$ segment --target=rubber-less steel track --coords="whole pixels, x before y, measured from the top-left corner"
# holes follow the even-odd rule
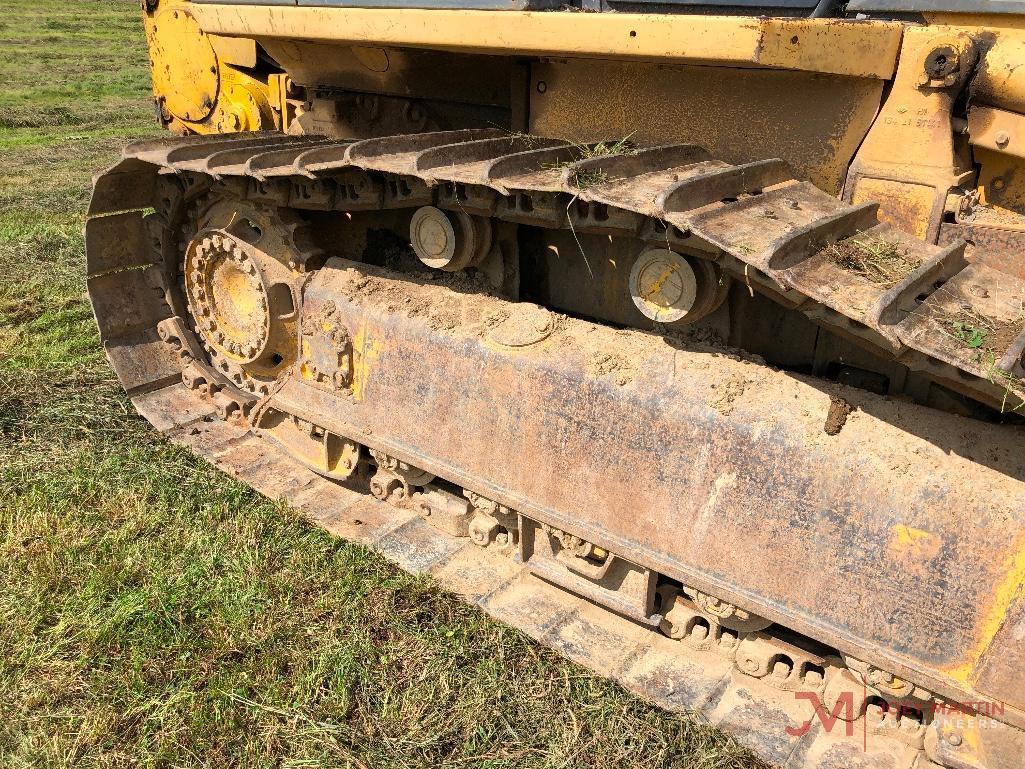
[[[173,171],[242,185],[247,197],[301,209],[355,211],[430,205],[535,226],[640,238],[657,245],[700,253],[788,306],[978,400],[1002,408],[1015,407],[1024,400],[1025,281],[964,257],[965,242],[935,247],[879,221],[876,203],[850,205],[792,176],[784,161],[770,159],[735,166],[711,158],[703,149],[690,145],[675,145],[582,159],[580,147],[556,140],[513,136],[498,131],[467,130],[356,141],[280,136],[145,141],[128,148],[125,162],[98,186],[93,213],[118,207],[122,179],[135,163],[152,164]],[[907,266],[898,282],[876,282],[837,263],[831,246],[849,241],[882,245]],[[977,317],[1022,327],[998,349],[971,343],[961,330]]]
[[[255,435],[248,420],[261,414],[262,403],[209,370],[168,289],[179,260],[182,211],[212,184],[223,184],[249,200],[305,210],[364,211],[431,205],[533,226],[637,238],[702,255],[782,302],[981,401],[998,407],[1025,397],[1019,381],[1025,334],[987,359],[950,331],[951,318],[965,312],[1011,321],[1021,315],[1025,283],[983,265],[966,263],[963,244],[933,247],[877,221],[875,204],[851,206],[791,177],[782,161],[770,160],[736,166],[712,159],[701,148],[680,145],[587,159],[576,144],[489,131],[458,131],[347,142],[320,138],[267,135],[157,140],[130,146],[123,161],[97,180],[87,229],[90,293],[108,355],[139,411],[161,431],[271,497],[285,499],[336,534],[370,544],[409,571],[426,571],[489,612],[669,709],[697,711],[730,730],[772,763],[796,767],[929,767],[932,759],[956,768],[958,746],[944,743],[939,724],[928,714],[865,708],[852,724],[826,729],[801,691],[823,696],[840,682],[868,697],[891,694],[887,682],[866,684],[860,673],[778,628],[708,634],[708,623],[670,622],[674,640],[533,577],[504,547],[485,547],[427,524],[414,510],[371,499],[358,475],[347,485],[325,480],[276,444]],[[850,237],[890,244],[913,268],[892,286],[877,284],[831,259],[829,247]],[[701,615],[682,594],[678,613]],[[157,211],[146,218],[122,213],[152,206]]]

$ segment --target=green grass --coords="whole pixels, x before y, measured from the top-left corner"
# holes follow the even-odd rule
[[[251,766],[718,767],[753,766],[746,754],[719,732],[647,705],[439,590],[429,579],[405,575],[366,549],[330,537],[155,435],[135,413],[114,381],[101,352],[84,291],[82,225],[91,174],[115,161],[121,144],[154,132],[136,0],[1,0],[0,10],[0,402],[0,765],[7,767]]]

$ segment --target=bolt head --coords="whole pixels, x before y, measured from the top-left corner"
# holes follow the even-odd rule
[[[925,72],[931,79],[941,79],[956,74],[959,68],[960,60],[958,52],[952,46],[941,46],[929,52],[925,60]]]

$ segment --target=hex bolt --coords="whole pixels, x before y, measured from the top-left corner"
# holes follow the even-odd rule
[[[957,72],[960,62],[958,52],[950,46],[940,46],[929,53],[925,60],[925,73],[932,79],[945,79]]]
[[[956,747],[960,746],[962,743],[962,735],[956,732],[951,732],[947,735],[946,740],[951,746]]]
[[[999,131],[995,137],[995,142],[998,147],[1002,149],[1006,147],[1009,144],[1010,138],[1009,134],[1005,131]]]

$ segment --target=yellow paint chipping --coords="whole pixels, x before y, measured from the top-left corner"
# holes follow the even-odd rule
[[[1002,626],[1014,603],[1023,598],[1022,594],[1025,587],[1025,532],[1016,538],[1014,547],[1005,563],[1003,580],[996,585],[991,603],[982,613],[982,618],[978,626],[978,643],[961,664],[943,671],[958,683],[967,687],[973,687],[978,675],[982,660]]]
[[[889,548],[891,557],[896,560],[920,562],[935,557],[941,549],[942,541],[939,537],[925,530],[902,524],[893,526]]]
[[[365,397],[374,362],[379,358],[383,348],[381,340],[373,336],[364,323],[360,323],[353,340],[353,368],[351,392],[355,400],[362,401]]]

